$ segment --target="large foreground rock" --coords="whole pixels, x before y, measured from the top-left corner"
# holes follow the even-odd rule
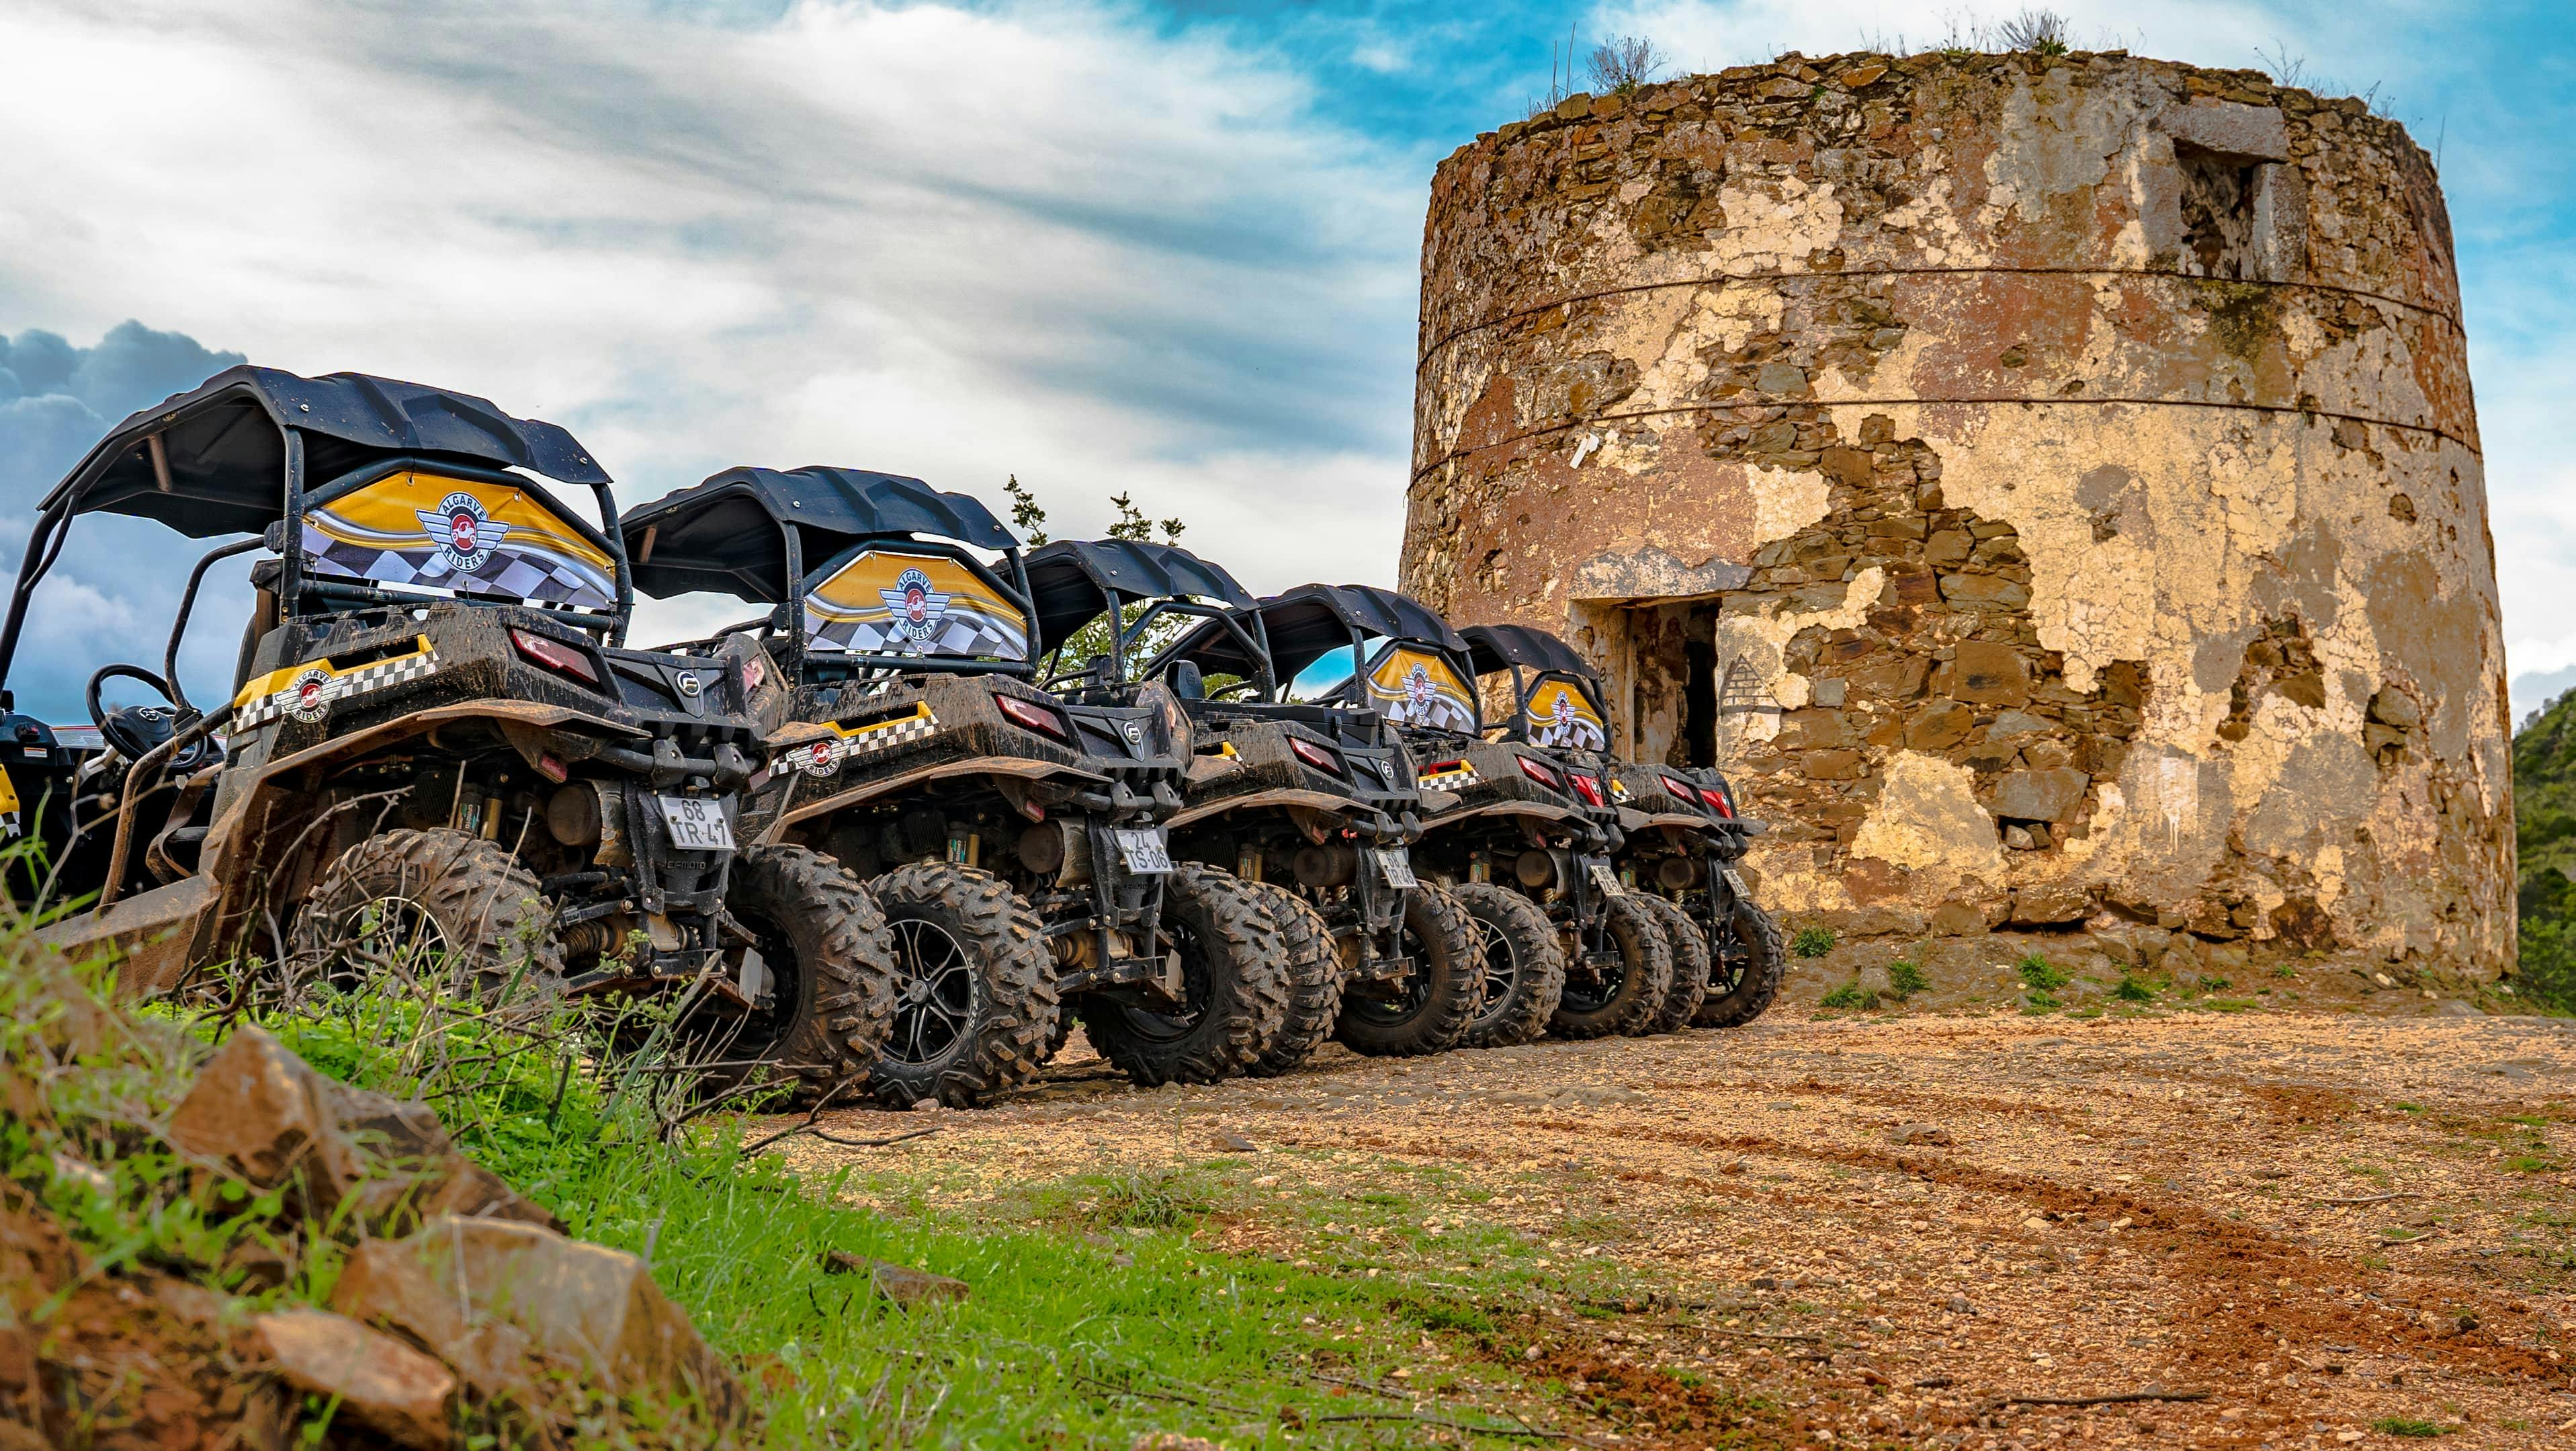
[[[428,1347],[481,1393],[541,1405],[551,1399],[548,1380],[563,1373],[611,1395],[651,1392],[695,1400],[713,1420],[731,1420],[742,1402],[733,1378],[637,1257],[518,1222],[443,1215],[404,1240],[370,1240],[353,1251],[337,1283],[333,1308],[359,1321],[397,1329]]]

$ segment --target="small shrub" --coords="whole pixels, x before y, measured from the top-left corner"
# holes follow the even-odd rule
[[[2023,956],[2016,965],[2016,971],[2026,986],[2038,993],[2049,993],[2066,985],[2069,980],[2068,974],[2050,963],[2040,954],[2035,952]]]
[[[1820,958],[1832,951],[1836,941],[1835,934],[1829,929],[1818,926],[1807,926],[1799,929],[1792,938],[1791,951],[1799,957],[1809,959]]]
[[[1648,83],[1669,63],[1667,58],[1647,37],[1623,36],[1595,47],[1587,61],[1595,85],[1601,91],[1626,96]]]
[[[2042,989],[2034,989],[2026,995],[2026,1011],[2037,1013],[2058,1009],[2062,1003],[2049,991]]]
[[[2230,979],[2203,974],[2198,979],[2200,990],[2209,993],[2216,993],[2225,991],[2232,986]]]
[[[1879,1006],[1879,996],[1875,991],[1865,989],[1855,980],[1838,986],[1824,995],[1819,1005],[1829,1009],[1873,1009]]]
[[[2027,9],[1997,26],[1996,37],[2006,51],[2026,51],[2045,56],[2065,55],[2069,50],[2068,22],[2065,16],[2051,9]]]
[[[1898,960],[1891,963],[1887,969],[1891,991],[1900,999],[1927,990],[1931,981],[1918,965],[1910,961]]]
[[[2451,1434],[2456,1429],[2427,1421],[2402,1417],[2386,1417],[2371,1422],[2372,1429],[2387,1435],[2415,1438],[2430,1438]]]
[[[2126,973],[2111,993],[2113,997],[2126,1002],[2143,1003],[2153,1001],[2156,995],[2155,989],[2148,983]]]

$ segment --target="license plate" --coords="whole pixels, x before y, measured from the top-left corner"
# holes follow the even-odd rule
[[[659,795],[657,799],[675,848],[693,850],[733,850],[734,842],[720,803],[712,799]]]
[[[1590,864],[1589,870],[1591,882],[1605,897],[1615,897],[1623,895],[1625,890],[1607,863],[1597,861]]]
[[[1373,855],[1383,879],[1388,886],[1397,889],[1415,889],[1419,884],[1409,864],[1409,849],[1401,847],[1390,849],[1373,849]]]
[[[1731,893],[1739,899],[1749,898],[1749,890],[1740,875],[1734,869],[1723,869],[1721,874]]]
[[[1121,829],[1114,832],[1125,867],[1130,873],[1141,875],[1171,873],[1172,863],[1168,853],[1166,833],[1160,828],[1146,829]]]

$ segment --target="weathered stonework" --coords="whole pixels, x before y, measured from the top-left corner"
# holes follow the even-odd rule
[[[1462,621],[1518,620],[1567,631],[1615,681],[1626,748],[1649,758],[1720,761],[1777,828],[1751,859],[1773,904],[1870,930],[2144,919],[2212,938],[2363,954],[2492,977],[2512,956],[2512,849],[2502,643],[2449,225],[2429,161],[2395,123],[2242,73],[2081,54],[1799,58],[1566,105],[1463,147],[1437,170],[1426,234],[1416,441],[1402,586]]]

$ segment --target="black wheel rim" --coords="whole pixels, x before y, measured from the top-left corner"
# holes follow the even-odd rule
[[[1355,997],[1346,1001],[1345,1011],[1359,1020],[1381,1025],[1400,1025],[1421,1012],[1431,999],[1431,972],[1425,940],[1414,930],[1409,912],[1399,935],[1401,951],[1415,966],[1391,994]]]
[[[1178,955],[1182,978],[1181,1004],[1170,1013],[1129,1003],[1120,1004],[1131,1032],[1146,1041],[1171,1042],[1187,1038],[1201,1026],[1213,1001],[1213,968],[1205,940],[1185,922],[1178,920],[1167,908],[1162,920],[1162,934],[1167,950]]]
[[[972,961],[959,942],[937,923],[920,917],[893,921],[899,984],[893,1024],[885,1056],[903,1064],[926,1067],[943,1061],[969,1038],[982,1003],[983,987]]]
[[[1605,924],[1601,934],[1605,946],[1615,953],[1593,965],[1588,958],[1585,964],[1570,970],[1560,1000],[1562,1009],[1578,1015],[1588,1015],[1605,1010],[1619,997],[1627,977],[1625,946]]]
[[[777,925],[761,917],[737,916],[738,920],[755,938],[743,951],[757,953],[769,981],[769,1008],[753,1008],[740,1019],[740,1027],[728,1056],[743,1059],[767,1058],[793,1030],[802,1000],[802,968],[788,939]],[[742,959],[733,959],[738,978]]]
[[[1518,990],[1521,966],[1516,944],[1500,924],[1471,917],[1470,921],[1480,940],[1482,977],[1480,998],[1474,1017],[1474,1025],[1481,1027],[1499,1015]]]
[[[1723,997],[1737,991],[1750,976],[1755,963],[1756,941],[1749,925],[1739,918],[1726,924],[1726,929],[1709,935],[1712,949],[1709,992],[1712,997]]]

